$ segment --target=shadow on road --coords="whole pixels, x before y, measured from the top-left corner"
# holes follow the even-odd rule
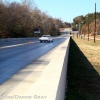
[[[79,48],[72,38],[71,38],[70,42],[69,57],[68,65],[67,76],[67,87],[65,95],[66,96],[65,100],[100,100],[100,75],[98,73],[91,64]]]

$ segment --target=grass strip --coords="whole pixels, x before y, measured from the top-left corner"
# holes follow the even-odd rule
[[[100,75],[99,73],[94,67],[83,52],[81,51],[79,47],[73,39],[71,37],[70,42],[69,57],[68,62],[67,79],[67,87],[65,95],[65,100],[100,100]],[[80,44],[81,41],[83,43],[85,40],[81,40],[81,39],[77,41]],[[85,45],[90,45],[90,43],[86,42]],[[86,49],[84,45],[84,48],[81,49],[85,49],[83,51],[87,50],[87,47]],[[98,70],[100,70],[100,66],[98,64]],[[81,45],[82,46],[84,44],[81,44]]]

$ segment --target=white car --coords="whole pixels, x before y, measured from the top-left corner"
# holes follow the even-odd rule
[[[49,35],[44,35],[38,39],[40,40],[38,41],[43,42],[53,42],[53,38]]]

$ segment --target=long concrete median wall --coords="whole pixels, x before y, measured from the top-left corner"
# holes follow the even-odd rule
[[[67,83],[66,79],[67,73],[67,68],[68,60],[69,52],[70,38],[62,45],[63,50],[64,49],[65,49],[63,53],[66,55],[63,55],[63,59],[64,57],[62,64],[63,62],[62,71],[61,69],[61,74],[59,82],[58,90],[57,91],[56,100],[64,100],[65,96],[65,90],[67,87]]]
[[[65,89],[67,85],[66,79],[67,71],[68,56],[69,52],[69,43],[70,39],[69,37],[66,41],[61,44],[55,49],[51,55],[53,55],[52,59],[49,64],[48,64],[46,68],[43,72],[40,77],[32,88],[28,93],[28,95],[31,94],[37,94],[41,96],[42,94],[42,96],[46,96],[45,100],[64,100],[65,96]],[[33,92],[31,91],[35,89],[37,91],[33,91]]]
[[[44,67],[45,66],[40,64],[35,70],[32,71],[31,69],[31,74],[26,77],[22,82],[12,89],[11,90],[3,100],[27,100],[25,99],[30,100],[64,100],[65,94],[65,89],[67,85],[66,79],[67,71],[68,56],[69,52],[70,37],[67,38],[69,39],[67,39],[62,43],[49,52],[49,56],[46,56],[45,57],[43,58],[47,60],[47,59],[51,59],[49,63]],[[37,71],[41,71],[41,75],[40,73],[39,76],[34,78],[34,73]],[[31,67],[35,66],[33,64],[29,65]],[[26,71],[28,69],[22,69]],[[44,68],[44,69],[41,69],[42,66]],[[14,80],[14,76],[12,79]],[[28,70],[29,72],[29,69]],[[10,98],[11,97],[13,98]]]

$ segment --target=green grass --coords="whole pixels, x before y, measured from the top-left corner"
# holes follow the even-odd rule
[[[67,74],[67,89],[65,95],[66,96],[65,100],[100,100],[100,76],[99,74],[94,68],[82,52],[72,38],[70,41],[69,57],[68,65]]]

